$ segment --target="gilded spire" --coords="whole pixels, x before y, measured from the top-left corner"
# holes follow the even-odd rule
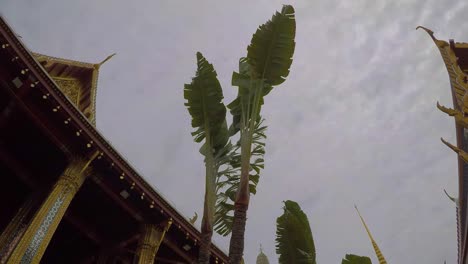
[[[257,257],[256,264],[269,264],[269,261],[267,257],[263,252],[263,249],[261,243],[260,246],[260,252],[258,256]]]
[[[377,244],[373,238],[365,222],[358,209],[356,205],[355,204],[355,208],[365,228],[370,239],[377,256],[378,260],[379,260],[379,264],[387,264],[387,263]]]

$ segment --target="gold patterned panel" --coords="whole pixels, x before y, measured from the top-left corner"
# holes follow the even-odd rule
[[[78,107],[79,103],[80,95],[80,89],[81,85],[78,79],[70,78],[52,77],[53,79],[57,84],[61,90],[67,97],[68,99]]]
[[[38,264],[40,261],[59,224],[72,200],[87,177],[93,172],[89,165],[97,155],[96,154],[89,160],[77,158],[70,163],[53,187],[49,195],[42,204],[27,227],[24,234],[8,260],[7,264]]]
[[[137,250],[137,254],[134,256],[138,259],[135,262],[139,264],[154,263],[155,258],[158,252],[160,246],[163,240],[165,235],[169,229],[172,224],[172,219],[169,219],[164,227],[159,226],[151,224],[147,224],[143,225],[143,233],[141,238]]]

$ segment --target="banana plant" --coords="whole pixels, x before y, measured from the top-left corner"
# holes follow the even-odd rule
[[[276,243],[276,252],[279,256],[279,264],[299,263],[300,264],[316,264],[316,255],[315,246],[307,215],[302,210],[297,202],[288,200],[284,202],[283,213],[277,220]],[[372,263],[369,257],[346,254],[344,259],[342,260],[342,264],[372,264]]]
[[[197,54],[197,68],[196,75],[190,84],[185,84],[184,89],[184,99],[187,100],[185,104],[192,119],[191,121],[192,127],[196,129],[192,134],[196,143],[204,142],[199,152],[204,156],[205,168],[205,189],[204,208],[201,227],[202,239],[200,242],[199,263],[209,263],[211,241],[213,233],[213,228],[215,213],[215,206],[217,198],[216,193],[216,185],[220,160],[228,150],[230,145],[229,140],[229,133],[226,120],[226,108],[222,101],[223,97],[222,89],[212,64],[207,61],[199,51]]]
[[[233,220],[234,204],[238,187],[240,183],[241,154],[239,153],[240,147],[240,143],[239,140],[230,153],[223,158],[230,161],[223,163],[226,165],[224,170],[219,171],[217,186],[218,200],[217,198],[215,221],[215,230],[221,235],[226,236],[231,233]],[[265,141],[266,137],[265,132],[267,127],[263,125],[263,119],[256,123],[253,138],[253,149],[251,155],[253,157],[250,165],[252,169],[249,176],[249,192],[255,195],[260,176],[260,170],[264,168]],[[231,134],[234,135],[237,131],[233,131],[231,125]]]
[[[244,238],[248,206],[250,199],[250,174],[255,169],[251,166],[254,140],[255,128],[261,120],[260,113],[264,98],[274,87],[283,83],[288,75],[295,48],[295,40],[296,26],[294,8],[289,5],[284,5],[281,12],[277,12],[271,19],[259,27],[253,36],[250,44],[247,49],[247,57],[240,60],[239,67],[239,72],[234,72],[232,78],[232,85],[238,86],[238,94],[236,99],[228,105],[233,117],[233,123],[230,129],[231,134],[240,131],[240,176],[233,207],[234,212],[232,220],[232,232],[229,250],[229,256],[231,264],[239,264],[242,258],[244,247]]]
[[[343,259],[341,264],[372,264],[371,260],[369,257],[353,255],[354,254],[346,254],[344,259]]]
[[[283,213],[280,217],[277,218],[276,243],[276,252],[279,256],[279,264],[288,264],[292,263],[305,264],[316,264],[316,255],[315,246],[307,215],[302,210],[297,202],[288,200],[284,202]]]

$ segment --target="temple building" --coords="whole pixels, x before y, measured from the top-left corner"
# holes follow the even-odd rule
[[[21,41],[4,19],[0,16],[0,170],[2,190],[0,196],[0,263],[153,263],[195,263],[198,256],[200,233],[187,219],[178,212],[139,175],[96,129],[96,92],[100,66],[112,56],[99,63],[87,63],[57,58],[31,52]],[[226,254],[213,244],[211,250],[211,263],[228,263]]]
[[[458,43],[453,40],[445,41],[436,39],[432,30],[422,27],[417,27],[426,31],[432,39],[439,50],[446,68],[448,72],[453,102],[453,109],[441,105],[437,102],[437,108],[455,119],[456,139],[456,143],[452,144],[441,138],[442,142],[457,153],[458,161],[458,173],[459,193],[458,198],[453,198],[449,196],[456,206],[457,231],[458,263],[463,264],[468,264],[467,232],[468,228],[467,202],[468,194],[468,99],[468,43]]]

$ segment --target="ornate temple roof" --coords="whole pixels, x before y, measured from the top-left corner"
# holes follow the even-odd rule
[[[95,63],[95,64],[72,60],[54,57],[37,53],[31,53],[48,74],[49,74],[57,85],[72,103],[88,118],[91,123],[95,125],[96,119],[96,96],[99,71],[100,66],[114,55],[113,54],[100,63]]]
[[[0,48],[7,58],[9,66],[22,76],[24,90],[15,92],[23,92],[30,91],[35,94],[31,99],[51,110],[47,117],[54,126],[54,131],[59,137],[52,139],[58,144],[62,143],[60,149],[68,154],[74,151],[86,157],[90,157],[98,153],[98,164],[107,168],[105,177],[108,182],[113,181],[125,185],[127,189],[138,196],[137,202],[124,204],[126,210],[143,212],[146,221],[151,221],[153,217],[172,219],[172,228],[168,231],[184,239],[184,250],[188,251],[198,247],[201,236],[200,232],[144,179],[102,135],[95,127],[95,97],[99,66],[109,58],[98,64],[85,63],[46,56],[41,54],[33,53],[24,45],[4,19],[0,15]],[[212,259],[219,263],[228,263],[226,254],[212,243],[211,250]],[[77,96],[77,91],[66,91],[67,85],[80,89]],[[64,79],[74,83],[65,85],[60,83]],[[66,146],[63,142],[67,142],[71,146]],[[101,181],[97,177],[95,181]]]
[[[468,43],[462,43],[451,40],[448,42],[435,38],[433,31],[424,27],[419,26],[416,29],[420,28],[427,32],[436,45],[440,53],[447,70],[451,87],[454,109],[450,109],[437,104],[437,108],[455,118],[455,124],[457,140],[456,147],[442,139],[442,142],[455,151],[458,155],[458,169],[459,195],[456,201],[457,218],[458,260],[459,263],[468,263],[468,258],[466,244],[467,244],[468,216],[467,206],[468,198],[468,135],[466,114],[468,114]]]

